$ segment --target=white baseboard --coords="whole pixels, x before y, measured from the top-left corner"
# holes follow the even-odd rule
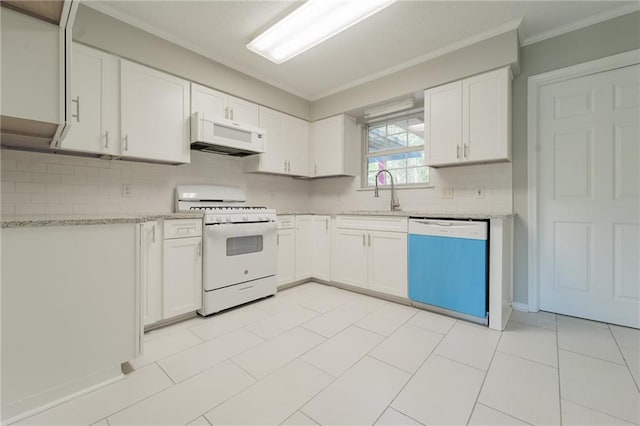
[[[515,302],[512,302],[512,309],[518,311],[525,312],[529,312],[528,304]]]

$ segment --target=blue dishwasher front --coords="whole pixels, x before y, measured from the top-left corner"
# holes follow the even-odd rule
[[[409,224],[409,296],[411,300],[483,319],[487,318],[488,265],[487,222],[424,220],[412,219]]]

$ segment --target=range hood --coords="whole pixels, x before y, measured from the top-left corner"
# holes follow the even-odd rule
[[[0,109],[0,144],[5,147],[41,150],[47,150],[55,145],[69,129],[69,105],[67,92],[69,85],[71,30],[77,9],[77,1],[53,1],[49,2],[37,1],[3,1],[0,9],[2,65],[0,72],[2,97]]]
[[[219,117],[205,117],[203,113],[199,112],[194,112],[191,117],[191,149],[207,152],[242,157],[255,154],[264,153],[266,150],[266,130],[254,126],[243,124],[230,120]]]

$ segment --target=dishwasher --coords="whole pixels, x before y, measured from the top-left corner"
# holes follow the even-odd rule
[[[415,302],[428,305],[446,313],[473,321],[487,324],[488,315],[488,225],[487,221],[420,219],[409,219],[409,260],[408,264],[409,276],[409,298]]]

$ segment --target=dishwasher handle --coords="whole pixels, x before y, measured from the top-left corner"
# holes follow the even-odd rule
[[[436,236],[456,238],[462,238],[484,240],[488,239],[488,229],[487,222],[481,221],[445,220],[415,219],[409,220],[409,234],[429,236]]]

